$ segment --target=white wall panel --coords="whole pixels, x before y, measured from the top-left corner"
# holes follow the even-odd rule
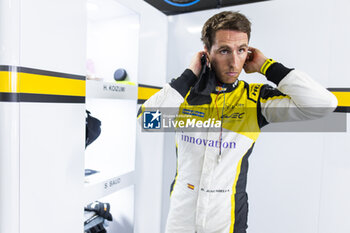
[[[20,6],[21,0],[0,0],[0,65],[19,65],[20,45]]]
[[[317,1],[317,11],[313,11],[313,17],[310,17],[310,11],[315,7],[314,2],[297,0],[298,1],[283,0],[285,1],[270,1],[198,12],[169,17],[168,67],[168,80],[174,77],[178,77],[181,73],[189,64],[193,55],[198,51],[204,49],[200,39],[201,27],[209,17],[224,10],[228,10],[239,11],[247,16],[252,22],[252,29],[250,45],[260,49],[265,55],[283,63],[287,66],[301,69],[311,75],[323,85],[328,85],[328,62],[325,58],[329,52],[330,36],[328,30],[328,18],[329,12],[324,1]],[[256,74],[245,74],[243,71],[240,78],[249,82],[266,82],[263,76]]]
[[[43,233],[48,232],[48,227],[50,232],[54,233],[67,232],[71,233],[83,231],[83,187],[84,159],[83,155],[84,151],[85,106],[81,104],[21,103],[20,124],[20,144],[21,148],[20,163],[20,181],[21,185],[20,192],[20,205],[21,233]]]
[[[19,175],[20,175],[19,156],[20,151],[19,144],[19,103],[10,103],[0,102],[0,175],[0,206],[1,204],[0,213],[0,233],[4,232],[19,233],[19,192],[20,188]]]
[[[350,2],[346,0],[336,0],[332,1],[327,1],[327,6],[331,13],[329,19],[329,33],[331,42],[329,48],[330,52],[329,61],[330,68],[329,73],[331,80],[330,84],[333,87],[349,87],[350,83],[349,72],[344,71],[344,68],[349,66],[350,42],[350,30],[349,28],[350,16],[348,13],[350,10]]]
[[[273,233],[285,232],[316,233],[318,224],[321,180],[322,174],[322,165],[324,136],[316,133],[262,133],[259,138],[250,159],[250,163],[247,190],[249,197],[249,202],[248,233],[268,232]]]
[[[168,46],[167,69],[167,81],[170,83],[171,79],[179,77],[184,70],[188,67],[194,54],[199,51],[203,51],[203,46],[200,37],[201,28],[209,16],[215,12],[219,12],[215,10],[211,10],[209,11],[199,12],[195,13],[191,13],[175,16],[168,16],[168,23],[169,26],[168,31]]]
[[[350,206],[350,188],[348,184],[350,179],[350,155],[349,151],[350,133],[350,114],[347,115],[347,133],[330,133],[325,136],[323,170],[321,191],[320,214],[319,229],[318,233],[327,233],[331,232],[340,233],[346,233],[350,232],[349,212]]]
[[[177,166],[176,150],[175,141],[175,133],[173,132],[169,133],[167,132],[164,136],[164,146],[163,169],[163,173],[162,196],[162,206],[161,227],[161,231],[159,231],[164,233],[170,204],[170,189],[171,185],[175,178]]]
[[[20,155],[19,140],[19,103],[12,103],[0,102],[0,187],[0,232],[4,232],[19,233],[20,227],[19,215],[20,215],[19,193],[20,187],[19,177],[20,173],[19,159]],[[19,65],[20,41],[19,37],[20,33],[20,0],[0,0],[0,65]]]
[[[85,75],[86,71],[86,1],[81,0],[75,1],[64,0],[58,1],[33,0],[29,1],[21,1],[21,66],[28,67],[73,74]]]
[[[161,228],[161,221],[162,217],[161,213],[162,203],[162,192],[165,187],[162,186],[163,178],[163,162],[164,156],[169,156],[164,154],[164,133],[146,133],[141,131],[140,124],[137,128],[136,159],[136,197],[135,206],[136,204],[135,217],[135,233],[162,232]]]

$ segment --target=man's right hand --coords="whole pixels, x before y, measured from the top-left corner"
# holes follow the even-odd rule
[[[198,78],[202,69],[201,58],[202,56],[206,54],[206,52],[205,51],[201,51],[197,53],[193,56],[193,57],[191,61],[191,63],[189,67],[190,71],[191,69],[192,71],[197,77]]]
[[[261,68],[267,59],[267,58],[259,49],[251,47],[249,47],[249,51],[251,52],[244,65],[244,69],[246,73],[251,73],[258,72],[260,73]]]

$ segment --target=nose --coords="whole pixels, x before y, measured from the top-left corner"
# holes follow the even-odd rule
[[[238,60],[238,54],[236,52],[232,52],[229,57],[228,61],[230,68],[235,68],[237,64]]]

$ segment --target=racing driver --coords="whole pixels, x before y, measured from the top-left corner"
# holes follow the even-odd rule
[[[251,31],[251,23],[244,15],[238,12],[224,11],[213,16],[207,20],[202,29],[202,39],[205,49],[195,54],[188,68],[178,78],[173,80],[145,102],[140,109],[139,118],[146,108],[173,108],[178,109],[179,119],[181,114],[190,119],[201,121],[212,118],[221,122],[221,130],[196,130],[190,131],[176,130],[176,143],[178,159],[177,174],[172,188],[170,207],[166,227],[166,233],[246,233],[247,226],[248,204],[246,188],[248,165],[248,158],[258,137],[261,128],[268,123],[313,119],[325,116],[336,108],[337,100],[334,95],[312,79],[306,74],[296,69],[287,68],[280,63],[268,58],[259,50],[248,45]],[[246,73],[261,73],[270,81],[276,84],[276,88],[266,84],[249,84],[238,79],[243,68]]]

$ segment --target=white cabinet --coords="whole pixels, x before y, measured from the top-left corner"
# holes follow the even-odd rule
[[[118,83],[87,80],[86,85],[86,109],[91,112],[91,115],[101,121],[101,135],[85,149],[85,169],[90,169],[98,172],[85,177],[84,186],[84,203],[88,204],[96,200],[111,203],[111,212],[114,219],[111,225],[115,225],[116,231],[129,232],[133,232],[134,198],[134,186],[136,135],[137,94],[137,85],[122,84]]]
[[[134,198],[136,131],[137,99],[137,81],[138,71],[139,15],[118,2],[114,0],[87,0],[87,76],[104,80],[102,81],[86,80],[86,109],[91,112],[91,116],[95,117],[101,121],[101,135],[85,149],[85,169],[90,169],[98,172],[84,178],[84,205],[96,200],[110,203],[114,222],[108,222],[111,229],[107,229],[108,232],[133,233],[134,220]],[[115,71],[121,68],[127,71],[127,80],[129,84],[115,82],[113,76]]]

